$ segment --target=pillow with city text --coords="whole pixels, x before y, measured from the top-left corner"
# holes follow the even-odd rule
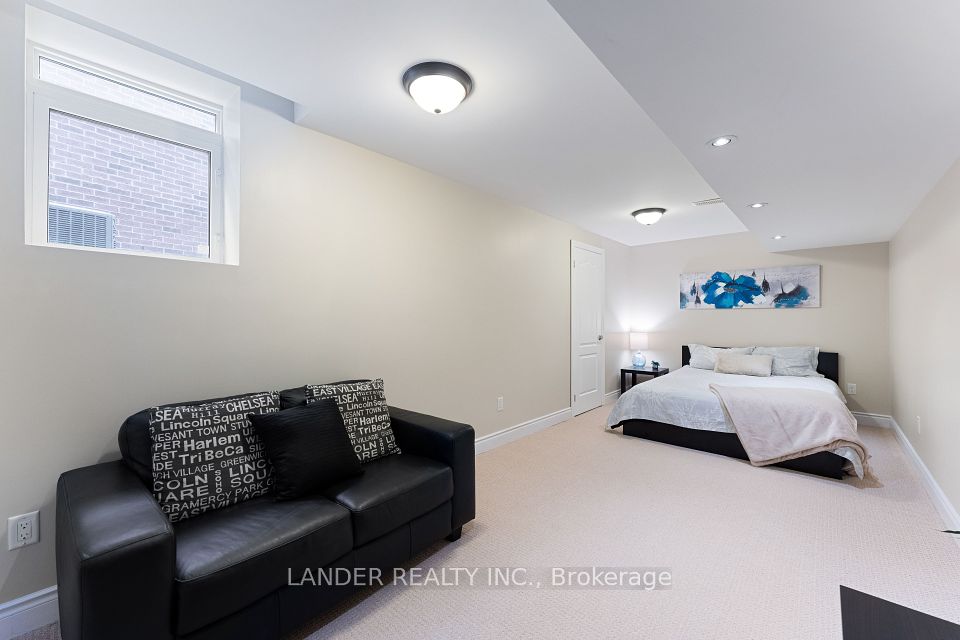
[[[272,489],[274,479],[262,442],[250,422],[248,415],[278,412],[280,407],[279,393],[263,392],[196,404],[161,406],[150,410],[149,428],[152,447],[153,494],[172,523],[269,493]]]
[[[306,386],[306,403],[310,404],[328,398],[335,400],[342,417],[348,435],[358,458],[363,463],[385,456],[400,453],[392,428],[384,391],[384,383],[382,379],[375,380],[334,384]]]

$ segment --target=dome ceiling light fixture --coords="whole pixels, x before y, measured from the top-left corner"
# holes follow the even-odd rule
[[[414,101],[424,110],[433,114],[443,114],[452,111],[470,94],[473,88],[473,80],[463,69],[452,64],[438,61],[429,61],[417,64],[407,69],[402,78],[404,88]]]
[[[666,212],[666,209],[658,207],[654,207],[650,208],[646,208],[635,211],[631,214],[638,223],[649,226],[658,222]]]

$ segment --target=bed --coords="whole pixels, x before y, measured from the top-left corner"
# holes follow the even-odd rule
[[[817,389],[843,397],[838,386],[839,374],[839,355],[833,352],[819,352],[817,370],[824,378],[799,378],[788,376],[775,376],[764,378],[715,373],[709,370],[690,368],[690,349],[685,344],[682,348],[682,368],[634,387],[623,394],[611,412],[608,422],[610,429],[623,428],[623,434],[744,460],[749,459],[737,435],[724,417],[718,398],[709,391],[709,384],[721,377],[723,384],[739,386],[768,386]],[[848,452],[839,449],[837,453],[824,451],[775,464],[780,467],[839,480],[845,477],[854,457]]]

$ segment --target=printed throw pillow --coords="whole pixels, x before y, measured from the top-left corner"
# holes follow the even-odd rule
[[[363,463],[385,456],[400,453],[392,429],[384,392],[384,384],[382,378],[377,380],[325,385],[306,385],[306,403],[310,404],[326,398],[335,399],[340,412],[348,435],[358,458]]]
[[[194,405],[172,405],[151,409],[149,428],[152,446],[153,493],[172,523],[269,493],[273,483],[273,475],[262,444],[248,418],[249,414],[264,414],[279,411],[279,394],[272,392],[263,392]]]

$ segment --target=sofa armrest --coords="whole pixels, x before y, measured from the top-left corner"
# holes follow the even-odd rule
[[[390,406],[391,424],[401,452],[422,456],[447,464],[453,469],[454,493],[452,504],[452,532],[475,517],[475,435],[472,426]]]
[[[133,471],[118,460],[73,470],[60,475],[57,488],[56,525],[56,556],[61,635],[64,640],[172,639],[172,610],[175,563],[175,544],[173,528],[148,489]]]

